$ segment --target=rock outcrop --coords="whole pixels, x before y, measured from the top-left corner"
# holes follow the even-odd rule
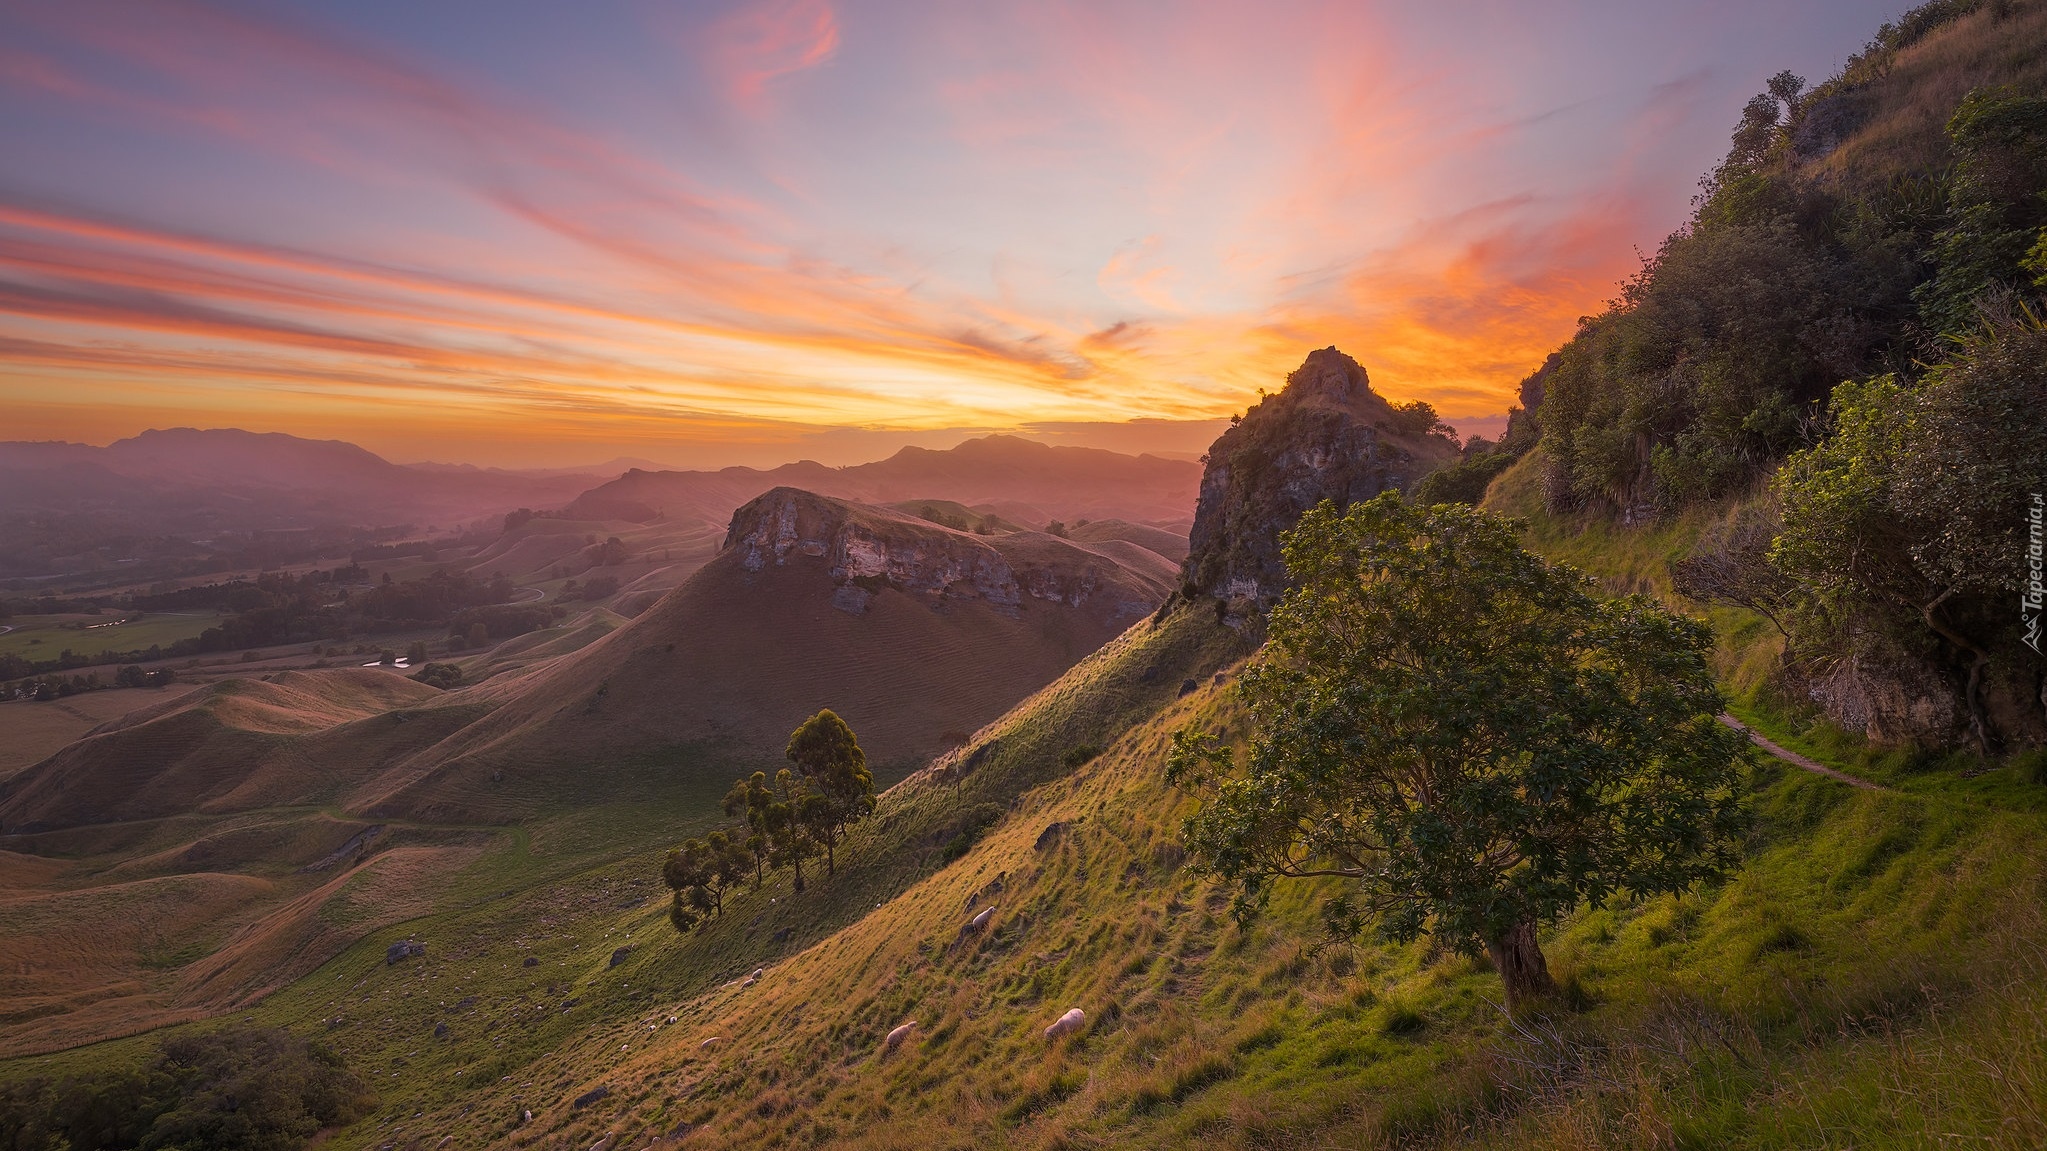
[[[1266,397],[1211,446],[1203,476],[1184,574],[1186,593],[1268,605],[1288,583],[1278,540],[1308,510],[1328,498],[1345,507],[1391,489],[1405,489],[1458,454],[1453,440],[1435,432],[1433,411],[1415,406],[1396,409],[1371,389],[1366,372],[1357,362],[1333,347],[1312,352],[1279,393]]]
[[[940,599],[978,599],[1014,616],[1029,599],[1080,608],[1103,596],[1116,597],[1109,610],[1127,621],[1149,612],[1156,603],[1154,589],[1121,577],[1120,566],[1081,547],[1039,536],[1034,548],[1024,549],[819,495],[784,486],[755,499],[734,513],[725,544],[748,573],[789,563],[793,557],[821,558],[833,583],[832,606],[855,615],[864,613],[873,595],[885,586]]]

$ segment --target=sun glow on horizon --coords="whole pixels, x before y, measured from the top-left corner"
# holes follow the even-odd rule
[[[398,457],[551,463],[597,450],[730,462],[850,430],[903,442],[956,429],[1111,428],[1139,419],[1207,427],[1276,382],[1312,348],[1335,344],[1359,359],[1390,398],[1428,400],[1451,418],[1504,413],[1515,387],[1675,222],[1748,91],[1784,59],[1712,24],[1714,10],[1450,8],[1430,15],[1351,5],[872,5],[785,0],[648,11],[621,5],[490,20],[491,11],[304,3],[294,15],[189,2],[0,7],[0,150],[17,159],[0,183],[0,438],[107,439],[153,425],[214,423],[354,439]],[[1814,57],[1838,56],[1836,13],[1790,17],[1758,4],[1738,20],[1768,21]]]

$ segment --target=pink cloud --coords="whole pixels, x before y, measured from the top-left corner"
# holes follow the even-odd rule
[[[717,62],[726,79],[729,96],[740,108],[758,110],[772,81],[817,67],[830,59],[839,48],[840,36],[835,11],[826,0],[755,0],[742,6],[715,28]]]

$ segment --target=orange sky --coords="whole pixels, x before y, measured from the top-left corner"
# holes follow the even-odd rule
[[[1499,416],[1516,385],[1677,221],[1748,94],[1784,65],[1823,75],[1883,11],[1863,5],[1501,5],[1132,4],[841,5],[805,0],[706,7],[298,4],[282,10],[91,2],[0,8],[0,297],[0,438],[104,441],[156,425],[237,426],[357,441],[394,458],[556,464],[630,455],[695,466],[814,457],[840,463],[998,428],[1129,449],[1198,451],[1219,424],[1320,345],[1342,346],[1393,399],[1426,398],[1451,418]]]

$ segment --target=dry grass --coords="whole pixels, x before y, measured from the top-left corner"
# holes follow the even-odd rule
[[[193,685],[181,684],[169,688],[95,691],[52,701],[8,701],[0,704],[0,782],[65,748],[99,726],[118,719],[132,711],[159,704],[167,698],[178,698],[193,690]]]
[[[2037,48],[2047,41],[2047,4],[2019,2],[1987,6],[1922,39],[1893,57],[1880,83],[1858,88],[1844,98],[1865,103],[1861,128],[1813,167],[1815,171],[1857,186],[1879,185],[1901,172],[1940,172],[1950,161],[1945,122],[1972,88],[2005,85],[2036,92],[2047,86],[2047,60]]]

